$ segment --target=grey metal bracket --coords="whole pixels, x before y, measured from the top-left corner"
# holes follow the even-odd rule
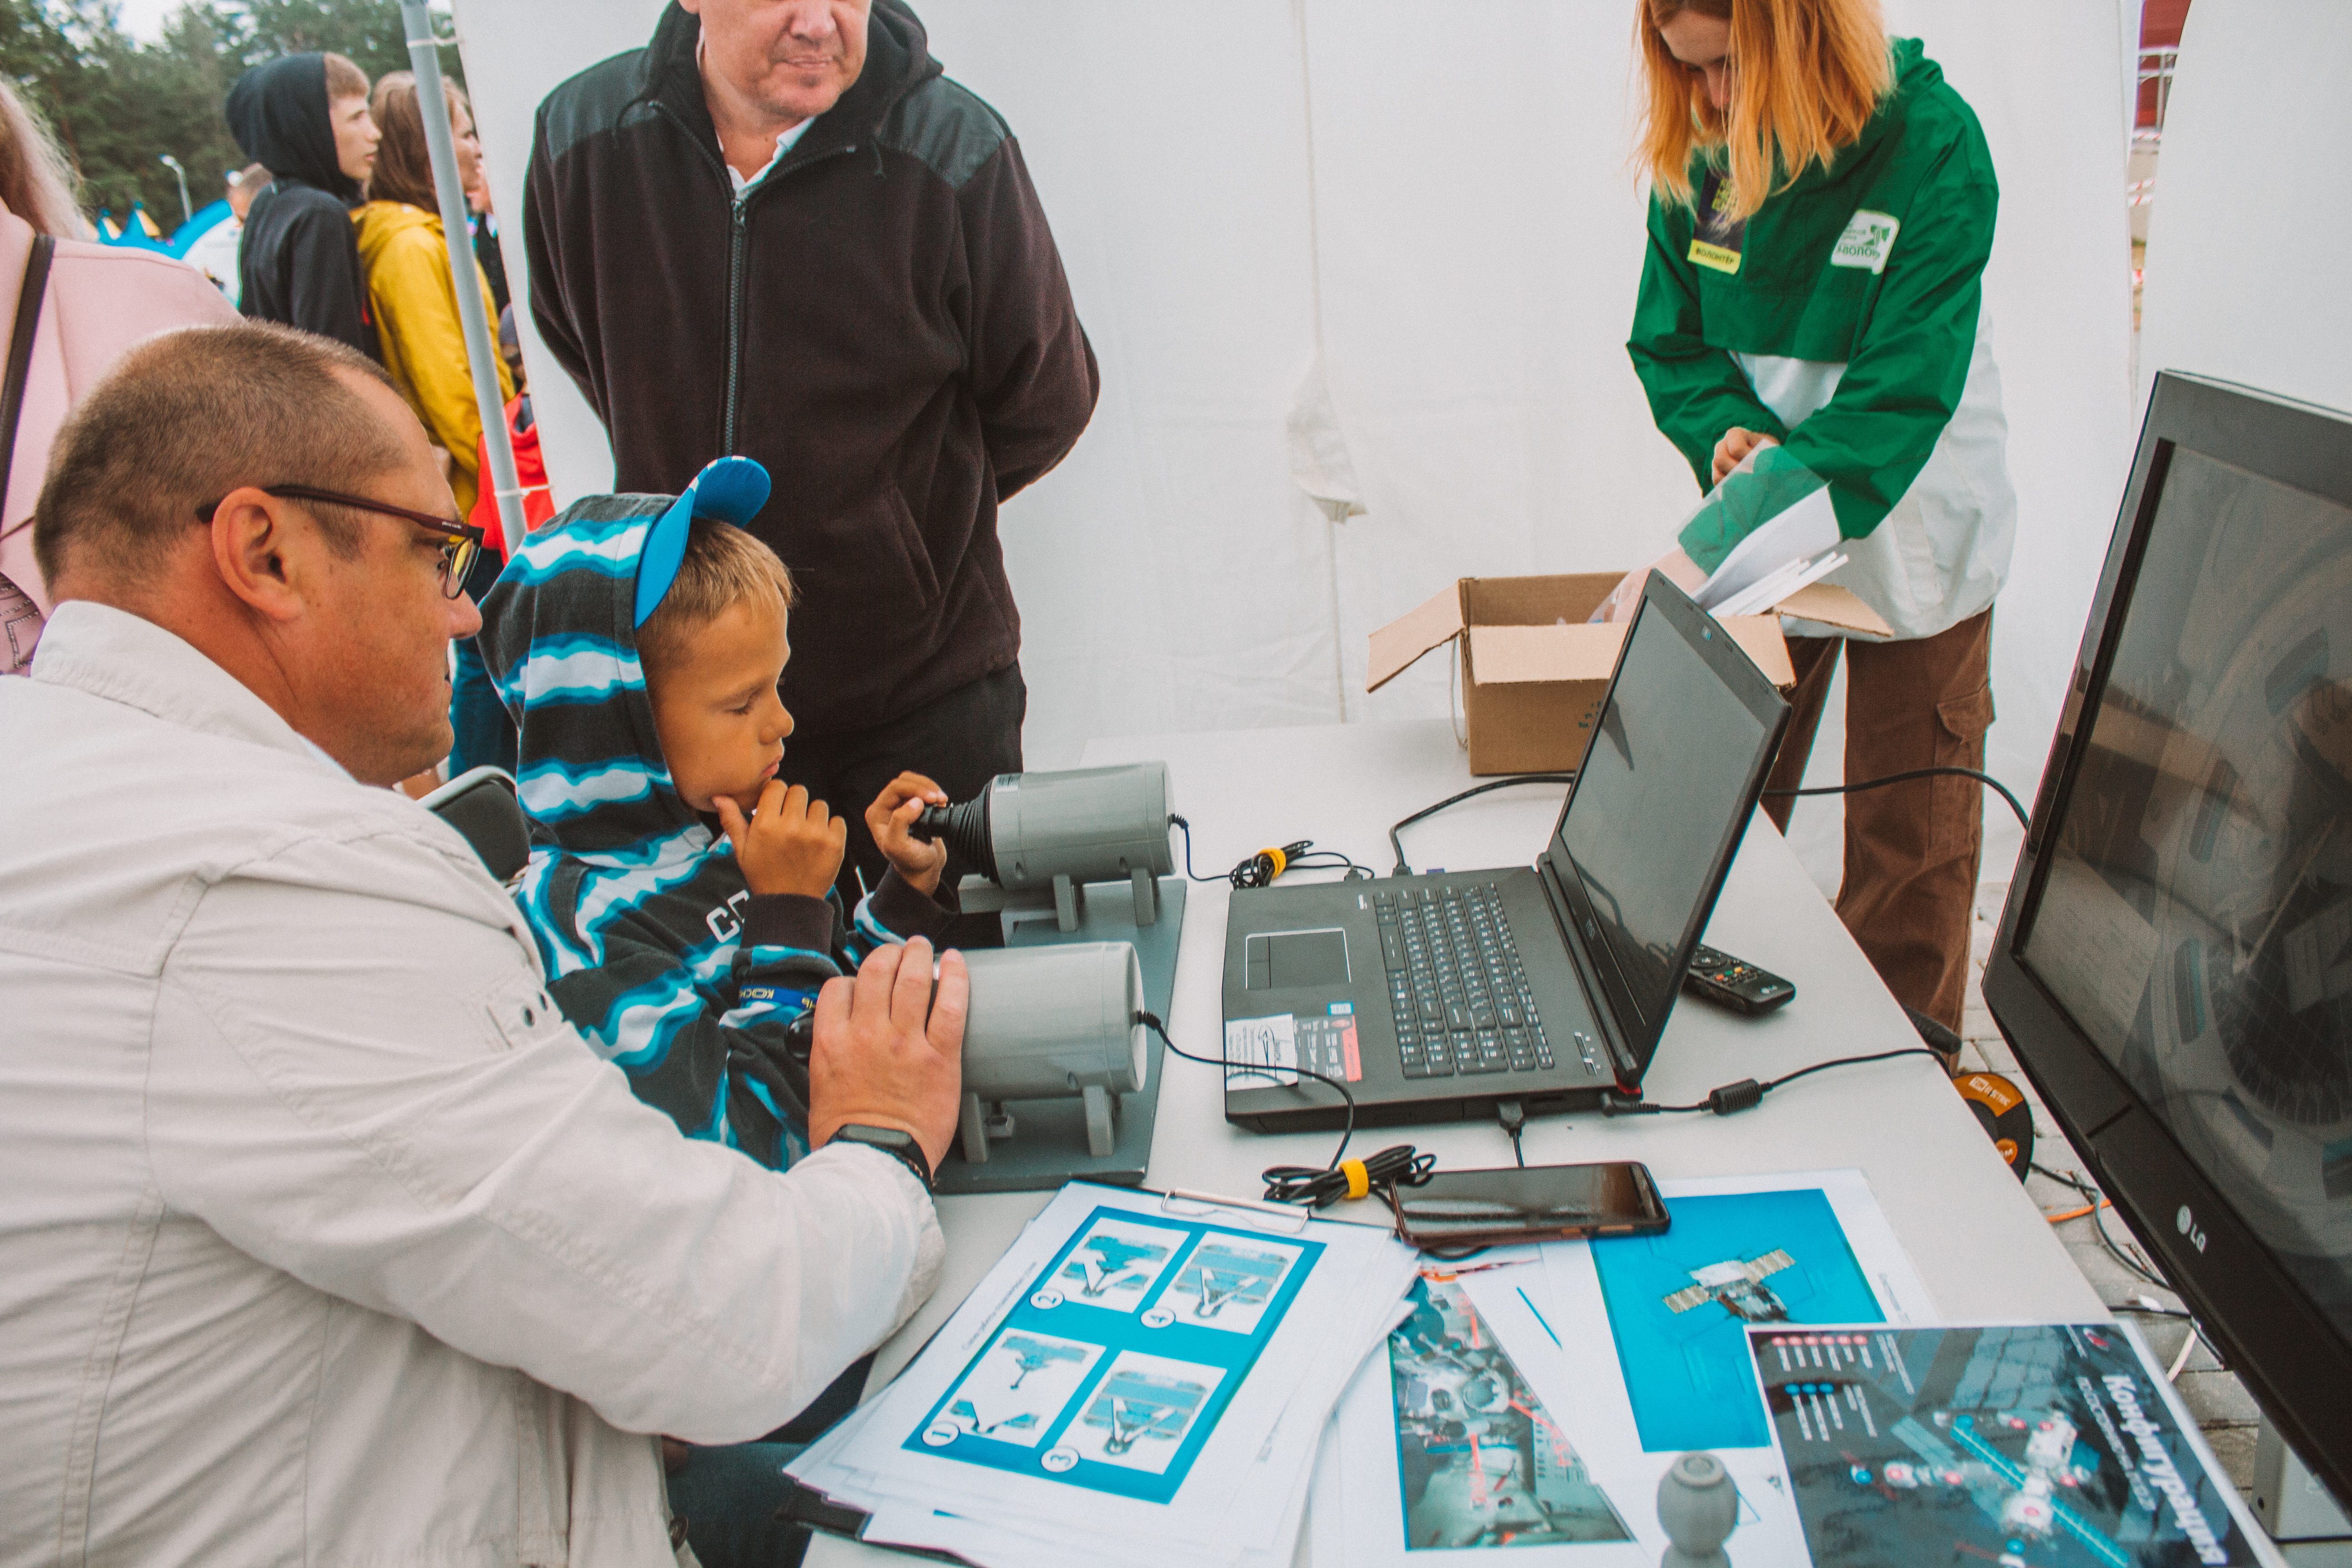
[[[1141,1089],[1115,1096],[1100,1089],[1065,1098],[975,1104],[978,1096],[967,1096],[958,1141],[935,1174],[940,1194],[1054,1190],[1074,1178],[1129,1187],[1142,1184],[1150,1159],[1166,1053],[1157,1035],[1147,1037],[1147,1072]],[[999,914],[1009,948],[1098,942],[1129,942],[1138,949],[1146,1005],[1163,1019],[1170,1012],[1188,887],[1181,877],[1160,878],[1155,889],[1155,919],[1147,924],[1137,921],[1130,885],[1124,879],[1072,890],[1076,930],[1064,929],[1052,889],[1039,888],[1009,893],[981,878],[968,878],[958,890],[965,912]]]

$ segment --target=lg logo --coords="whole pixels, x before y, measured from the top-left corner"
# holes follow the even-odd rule
[[[2206,1234],[2196,1225],[2190,1209],[2185,1205],[2179,1207],[2176,1218],[2177,1230],[2201,1254],[2206,1248]]]

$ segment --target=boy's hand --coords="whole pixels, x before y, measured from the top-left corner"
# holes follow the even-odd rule
[[[908,830],[926,805],[949,805],[949,796],[932,780],[910,772],[903,772],[883,789],[864,815],[875,843],[905,881],[928,897],[935,892],[948,856],[945,843],[916,840]]]
[[[1779,441],[1771,436],[1734,426],[1728,429],[1717,444],[1712,457],[1712,483],[1719,485],[1738,464],[1762,447],[1780,445]]]
[[[755,895],[796,894],[822,898],[834,884],[845,855],[846,821],[832,816],[824,802],[812,799],[804,787],[769,781],[748,824],[734,799],[720,795],[714,804],[749,888]]]
[[[890,1128],[913,1134],[935,1173],[947,1152],[961,1108],[961,1056],[969,1002],[969,976],[962,955],[951,951],[940,957],[936,994],[932,984],[933,949],[919,937],[903,947],[882,946],[868,954],[856,977],[827,980],[817,997],[812,1049],[809,1128],[811,1145],[822,1148],[845,1123]]]

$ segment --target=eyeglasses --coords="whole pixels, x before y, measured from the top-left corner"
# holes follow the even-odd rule
[[[444,543],[438,564],[439,580],[446,598],[460,597],[468,574],[486,543],[486,530],[450,519],[349,495],[298,485],[261,487],[263,493],[275,498],[308,500],[401,518],[442,537]],[[221,501],[217,500],[199,506],[195,511],[196,521],[209,525]]]

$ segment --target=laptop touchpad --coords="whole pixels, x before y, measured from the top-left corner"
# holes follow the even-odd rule
[[[1345,933],[1339,929],[1254,934],[1245,939],[1246,988],[1250,990],[1340,985],[1350,980]]]

